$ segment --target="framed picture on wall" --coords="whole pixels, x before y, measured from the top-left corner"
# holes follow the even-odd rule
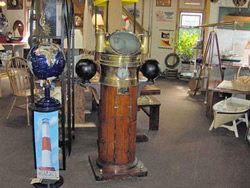
[[[7,0],[7,8],[8,10],[23,9],[23,0]]]
[[[167,49],[172,50],[174,47],[174,37],[175,33],[174,30],[172,30],[160,29],[159,32],[160,37],[159,38],[160,40],[158,48],[165,49]]]
[[[75,28],[82,28],[83,26],[83,14],[75,14]]]
[[[163,7],[171,7],[171,0],[156,0],[156,6]]]
[[[250,17],[250,12],[248,8],[241,8],[241,11],[239,11],[239,8],[235,7],[219,7],[219,19],[218,17],[219,22],[231,22],[234,20],[238,20],[235,24],[229,25],[223,25],[218,27],[218,28],[223,29],[241,30],[244,30],[249,31],[250,29],[250,23],[248,22],[243,22],[245,21],[240,22],[241,19],[245,20],[246,19]]]
[[[184,4],[186,5],[197,6],[201,6],[202,0],[184,0]]]

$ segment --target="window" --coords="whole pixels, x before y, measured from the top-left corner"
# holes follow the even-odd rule
[[[180,27],[188,27],[197,26],[202,24],[202,21],[203,13],[195,12],[181,12],[180,15]]]
[[[201,29],[199,28],[192,28],[196,26],[202,25],[203,15],[203,13],[201,12],[194,12],[182,11],[184,12],[180,12],[179,29],[179,34],[178,38],[182,38],[180,37],[184,34],[182,33],[188,32],[189,36],[191,36],[196,35],[198,38],[198,40],[195,47],[196,50],[193,52],[195,53],[194,57],[197,57],[201,55],[202,54],[203,44],[203,33]]]
[[[30,20],[31,8],[26,8],[26,16],[25,14],[26,20],[26,33],[29,33],[30,31]],[[33,25],[33,30],[37,29],[36,28],[36,21],[34,18]],[[35,9],[34,12],[35,14]],[[34,16],[35,18],[35,15]]]

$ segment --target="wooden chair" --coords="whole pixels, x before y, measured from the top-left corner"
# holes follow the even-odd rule
[[[20,108],[22,109],[26,109],[27,113],[27,117],[28,125],[30,125],[29,106],[29,99],[31,95],[30,88],[30,74],[28,69],[27,60],[23,58],[19,57],[12,57],[7,61],[6,66],[6,70],[10,83],[12,91],[14,95],[14,99],[6,119],[10,119],[9,118],[14,107]],[[18,97],[24,98],[26,99],[26,103],[22,105],[16,106],[16,102]]]

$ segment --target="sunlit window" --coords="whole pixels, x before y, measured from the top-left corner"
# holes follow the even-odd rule
[[[203,14],[198,12],[181,12],[180,17],[180,27],[188,27],[197,26],[202,24],[202,18]]]
[[[30,32],[30,18],[31,10],[29,7],[26,11],[26,16],[27,24],[26,22],[27,28],[26,27],[27,30],[25,31]],[[33,22],[33,30],[35,30],[36,26],[35,22],[36,23],[35,19]],[[34,11],[35,13],[35,10]]]

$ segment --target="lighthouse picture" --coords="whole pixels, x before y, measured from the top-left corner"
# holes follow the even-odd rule
[[[59,150],[58,141],[59,143],[58,134],[58,111],[54,111],[54,112],[43,113],[39,112],[34,112],[34,123],[35,141],[36,159],[37,173],[37,177],[43,179],[53,179],[58,180],[59,178]]]

